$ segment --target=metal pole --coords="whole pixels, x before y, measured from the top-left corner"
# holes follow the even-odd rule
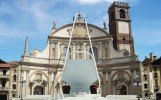
[[[137,80],[137,89],[138,95],[137,93],[138,97],[137,96],[138,99],[139,100],[139,89],[138,91],[139,87],[139,84]]]
[[[65,53],[62,53],[59,58],[58,63],[56,67],[56,69],[54,73],[54,80],[55,80],[56,76],[56,74],[58,70],[60,63],[60,61],[63,59],[61,59],[64,54]],[[54,87],[53,89],[53,96],[54,94]],[[53,84],[54,84],[54,83],[53,82]],[[58,92],[58,91],[57,90],[57,92]],[[54,82],[55,82],[55,81],[54,81]]]
[[[137,96],[138,100],[140,100],[139,93],[139,76],[137,74],[137,88],[138,98]]]

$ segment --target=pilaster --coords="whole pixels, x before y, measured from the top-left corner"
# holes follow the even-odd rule
[[[134,68],[132,67],[130,68],[131,74],[131,84],[129,86],[129,94],[135,94],[135,90],[133,89],[135,89],[133,85],[134,83]]]
[[[102,88],[102,96],[106,96],[106,71],[104,69],[102,73],[103,73]]]
[[[29,92],[29,87],[30,89],[29,84],[29,74],[30,70],[27,69],[26,72],[26,95],[27,95],[31,94]]]
[[[51,79],[52,81],[51,77],[52,79],[52,73],[54,72],[50,71],[50,70],[49,68],[48,75],[48,95],[51,95],[52,89],[51,85],[52,87],[52,82]]]
[[[20,65],[17,69],[17,87],[16,92],[17,90],[17,96],[15,96],[19,98],[20,97],[20,93],[21,89],[20,82],[21,78],[20,80],[21,76],[21,70],[20,72],[21,68],[21,67]]]
[[[12,98],[12,78],[13,74],[12,76],[13,71],[12,73],[12,68],[10,68],[10,72],[9,81],[9,95],[8,93],[9,100],[13,99]]]
[[[112,90],[111,92],[113,85],[112,87],[111,80],[111,70],[109,68],[107,71],[108,78],[107,83],[107,90],[106,88],[107,92],[106,95],[111,94],[112,94]]]

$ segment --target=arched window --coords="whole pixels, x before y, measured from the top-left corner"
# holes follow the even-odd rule
[[[95,59],[98,59],[98,49],[95,47],[93,47],[93,51],[94,53]],[[91,48],[89,49],[89,53],[92,53]]]
[[[145,82],[144,87],[146,90],[148,87],[148,86]]]
[[[125,10],[124,9],[120,9],[119,13],[120,11],[120,18],[126,18]]]
[[[145,93],[145,97],[148,97],[149,96],[148,93]]]

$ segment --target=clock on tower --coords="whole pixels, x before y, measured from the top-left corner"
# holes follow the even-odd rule
[[[134,54],[134,47],[132,35],[131,28],[130,10],[129,4],[124,2],[114,2],[111,6],[108,11],[109,15],[109,31],[110,33],[113,37],[113,45],[115,49],[119,51],[123,49],[124,49],[128,50],[130,54]]]

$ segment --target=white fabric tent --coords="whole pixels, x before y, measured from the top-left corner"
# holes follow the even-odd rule
[[[91,59],[67,59],[66,64],[66,65],[63,72],[62,79],[64,81],[68,84],[70,85],[71,89],[71,93],[85,92],[88,93],[90,92],[90,84],[91,86],[94,82],[98,81],[97,71],[95,67],[95,63],[93,59],[95,58]]]

